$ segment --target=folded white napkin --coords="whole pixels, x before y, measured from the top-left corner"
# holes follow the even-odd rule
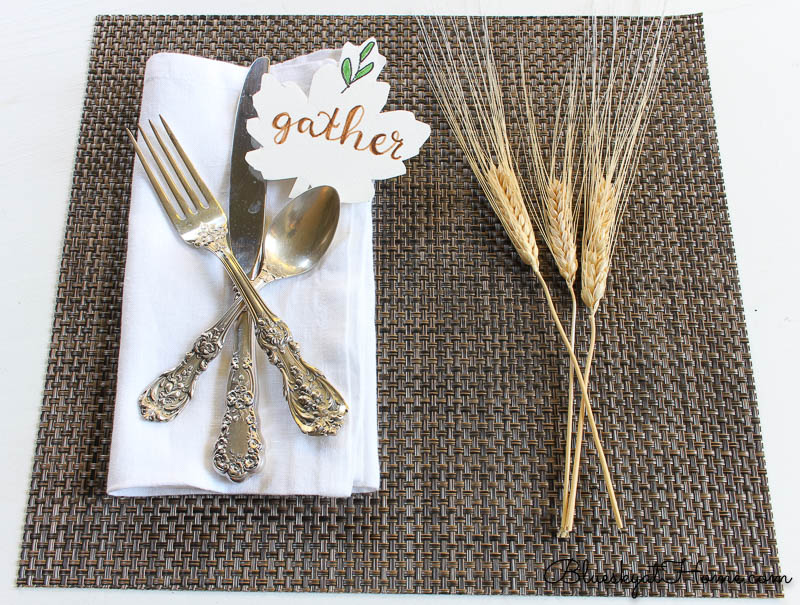
[[[376,394],[376,351],[371,204],[343,202],[337,234],[320,266],[305,274],[267,285],[260,291],[266,303],[289,325],[305,359],[318,368],[338,387],[351,409],[336,437],[311,437],[300,433],[284,400],[279,372],[259,354],[259,418],[265,441],[265,463],[260,472],[238,485],[216,473],[210,460],[225,406],[226,381],[233,339],[199,379],[189,405],[170,423],[154,423],[141,419],[137,399],[145,387],[162,372],[177,365],[200,333],[213,324],[232,301],[231,284],[217,258],[183,243],[169,223],[137,159],[133,174],[116,403],[107,490],[110,495],[137,496],[196,493],[309,494],[338,497],[379,489]],[[140,118],[142,126],[163,114],[222,207],[227,207],[230,154],[235,114],[246,68],[192,56],[165,53],[152,56],[146,66]],[[294,81],[307,91],[313,74],[323,63],[337,60],[339,51],[323,50],[270,68],[281,81]],[[267,184],[268,215],[273,216],[286,202],[292,181],[278,181]]]

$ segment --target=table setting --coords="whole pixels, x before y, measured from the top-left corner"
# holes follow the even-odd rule
[[[339,496],[378,488],[373,304],[374,281],[370,259],[372,225],[369,206],[321,200],[333,210],[311,208],[314,217],[326,214],[309,227],[322,232],[298,254],[304,258],[296,264],[316,262],[300,275],[270,283],[265,289],[275,290],[274,300],[265,295],[278,317],[284,319],[306,354],[319,362],[345,392],[351,408],[346,417],[348,426],[338,438],[308,439],[298,427],[285,407],[281,375],[270,372],[262,352],[248,354],[262,374],[249,382],[261,398],[277,404],[266,411],[254,434],[263,443],[255,458],[280,460],[271,473],[260,472],[252,479],[269,483],[236,485],[207,464],[211,457],[205,444],[222,419],[229,389],[227,363],[210,364],[211,359],[196,360],[212,367],[190,379],[174,380],[195,387],[191,397],[176,397],[182,405],[169,414],[169,422],[142,422],[150,413],[141,407],[158,408],[157,396],[144,397],[145,387],[164,371],[172,370],[187,350],[204,348],[195,339],[214,331],[213,326],[230,303],[223,281],[200,255],[178,241],[170,242],[170,227],[143,169],[134,176],[126,281],[123,320],[118,400],[139,400],[139,406],[118,406],[115,421],[114,454],[110,463],[109,492],[113,494],[152,495],[196,489],[227,493],[304,493]],[[209,141],[226,140],[228,145],[197,144],[207,155],[193,153],[192,164],[204,167],[210,187],[218,191],[225,172],[207,170],[209,166],[225,166],[232,153],[235,114],[248,69],[187,55],[163,53],[152,56],[146,70],[140,124],[155,120],[166,135],[158,114],[180,116],[183,107],[192,106],[192,115],[184,115],[187,136],[201,123]],[[310,86],[311,77],[322,64],[334,63],[335,51],[320,51],[270,68],[275,77]],[[275,224],[289,197],[292,181],[264,181],[257,192]],[[164,267],[164,241],[172,243],[181,262]],[[178,335],[171,350],[164,345],[163,333]],[[254,255],[259,251],[268,231],[258,234]],[[149,304],[155,292],[169,293],[155,305]],[[225,345],[223,341],[206,347],[218,355]],[[281,257],[271,264],[275,272],[286,264]],[[199,285],[197,275],[215,275],[209,281]],[[249,206],[246,190],[238,196]],[[245,220],[253,215],[244,208]],[[236,174],[229,181],[236,186]],[[287,471],[302,468],[302,473]]]
[[[99,16],[96,23],[17,585],[26,586],[266,591],[720,597],[778,597],[783,592],[745,323],[710,100],[701,15],[664,18],[524,17]]]

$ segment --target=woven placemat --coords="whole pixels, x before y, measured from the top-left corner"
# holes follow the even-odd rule
[[[565,360],[538,287],[518,259],[459,152],[426,83],[413,18],[386,17],[115,17],[97,18],[73,184],[18,579],[22,586],[109,587],[257,590],[631,595],[634,584],[596,581],[599,574],[643,574],[654,565],[683,560],[707,574],[742,574],[745,581],[706,581],[694,572],[640,585],[640,594],[686,596],[777,596],[781,586],[746,575],[780,573],[742,305],[716,141],[700,16],[676,18],[670,53],[605,302],[600,311],[601,336],[592,381],[612,470],[629,529],[622,533],[611,527],[605,490],[591,442],[582,481],[573,537],[556,540],[563,455]],[[244,64],[265,53],[278,62],[317,48],[365,39],[374,34],[389,61],[383,76],[393,84],[389,107],[410,109],[433,127],[432,137],[404,177],[378,183],[374,204],[381,492],[347,499],[203,496],[122,499],[105,495],[115,389],[132,156],[123,128],[137,123],[145,60],[156,51],[179,51]],[[533,41],[531,64],[553,106],[557,100],[558,77],[581,37],[582,23],[573,19],[491,19],[497,56],[514,53],[513,28]],[[552,562],[572,558],[586,566],[586,574],[558,579]],[[553,284],[561,284],[549,259],[542,268]],[[555,285],[557,304],[565,305],[567,293]]]

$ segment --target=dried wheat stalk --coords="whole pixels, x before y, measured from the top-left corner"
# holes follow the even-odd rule
[[[576,223],[579,205],[573,203],[576,176],[574,163],[577,144],[577,131],[579,119],[579,61],[575,61],[571,70],[564,80],[553,129],[549,138],[550,146],[545,153],[540,142],[539,125],[531,98],[531,91],[526,82],[524,52],[520,45],[520,70],[528,129],[527,146],[522,146],[528,174],[532,175],[535,196],[540,202],[531,208],[558,269],[568,288],[571,299],[570,345],[574,348],[577,313],[577,304],[574,285],[578,267]],[[572,445],[574,368],[570,362],[569,367],[564,469],[560,534],[564,531],[567,518],[570,484],[571,452]]]
[[[584,147],[584,229],[582,247],[581,299],[589,310],[590,340],[583,377],[585,384],[589,383],[597,334],[596,313],[605,294],[614,248],[641,150],[642,136],[648,124],[652,99],[663,72],[669,28],[664,29],[664,19],[654,20],[648,26],[644,19],[632,23],[625,37],[620,35],[617,19],[612,20],[611,48],[604,48],[601,23],[595,18],[592,22],[589,50],[590,62],[587,75],[588,101]],[[566,535],[573,527],[581,454],[584,417],[588,417],[594,440],[600,439],[590,406],[582,403],[579,412],[566,527],[562,528],[562,535]],[[621,518],[612,498],[612,506],[617,524],[621,524]],[[603,451],[598,452],[604,472],[607,467]]]
[[[531,215],[538,224],[548,247],[558,250],[556,260],[562,273],[573,285],[577,268],[574,217],[571,211],[572,199],[572,147],[569,152],[569,172],[559,179],[539,174],[541,188],[550,196],[546,211],[540,214],[521,185],[509,142],[501,87],[491,48],[486,21],[482,22],[482,31],[477,32],[468,17],[466,37],[461,35],[453,22],[454,40],[452,44],[443,18],[432,16],[430,28],[424,19],[418,18],[423,42],[421,46],[429,67],[426,75],[455,136],[492,207],[524,263],[530,265],[544,292],[552,318],[569,354],[571,367],[581,387],[582,407],[590,408],[586,387],[574,350],[574,318],[572,339],[567,336],[554,305],[549,289],[540,271],[537,247]],[[568,214],[571,218],[570,233],[565,232]],[[596,447],[602,452],[601,442],[597,438]],[[608,496],[614,500],[612,488]],[[603,474],[610,476],[606,467]]]

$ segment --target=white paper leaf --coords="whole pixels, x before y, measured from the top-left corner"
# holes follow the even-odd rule
[[[419,121],[408,111],[382,111],[389,96],[389,84],[377,80],[387,61],[379,52],[374,37],[357,46],[345,42],[338,65],[326,64],[314,74],[308,96],[294,83],[282,83],[269,73],[263,76],[261,90],[252,97],[258,117],[248,120],[247,130],[262,147],[247,153],[246,160],[267,180],[297,177],[291,195],[295,196],[312,186],[327,185],[337,188],[343,203],[370,201],[374,195],[373,180],[391,178],[406,173],[403,161],[418,154],[421,146],[430,135],[430,127]]]

